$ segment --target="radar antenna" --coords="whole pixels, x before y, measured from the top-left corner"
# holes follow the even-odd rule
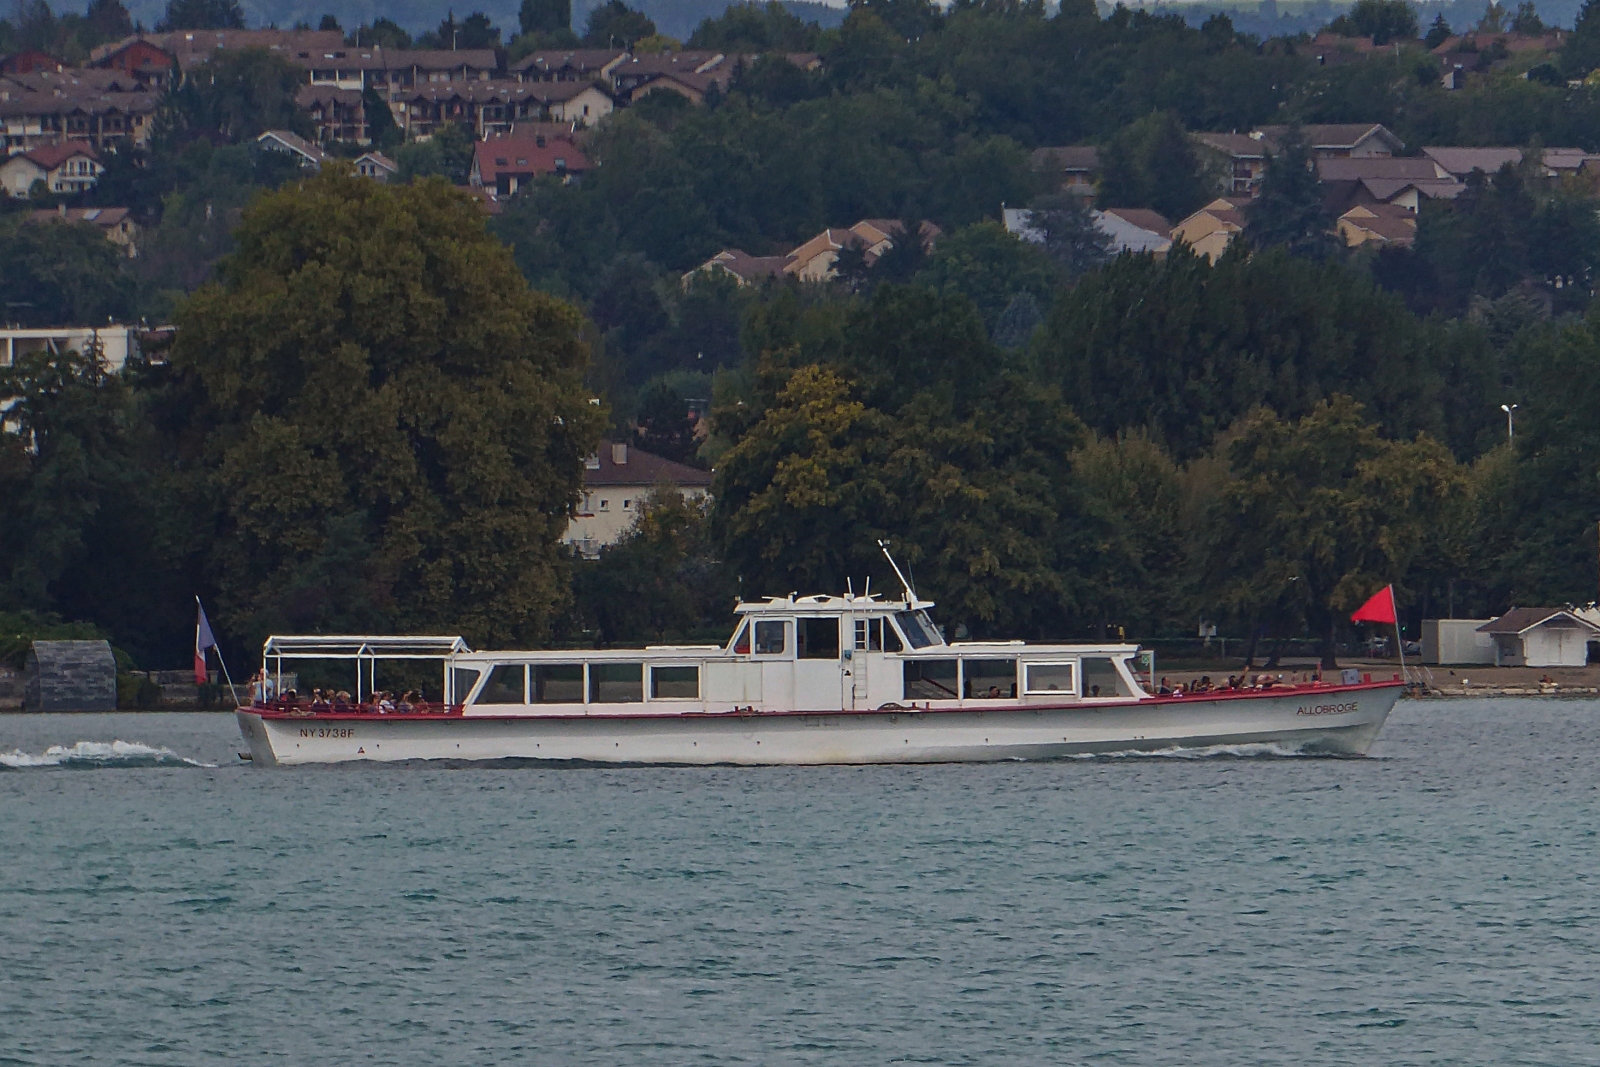
[[[908,607],[917,599],[914,589],[901,570],[889,550],[889,541],[880,539],[876,542],[886,558],[903,586],[905,601]]]

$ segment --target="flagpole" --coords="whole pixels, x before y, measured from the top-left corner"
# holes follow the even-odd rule
[[[1400,626],[1398,610],[1393,589],[1392,582],[1389,588],[1391,603],[1394,613],[1397,644],[1401,669],[1402,681],[1408,683],[1404,659],[1404,644]]]
[[[216,651],[235,706],[240,707],[238,697],[219,644],[211,645]],[[196,597],[197,608],[203,613],[203,606],[197,594]]]

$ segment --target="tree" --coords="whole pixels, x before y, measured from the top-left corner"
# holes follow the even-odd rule
[[[1424,38],[1424,46],[1431,51],[1449,40],[1454,34],[1449,24],[1445,20],[1441,12],[1435,18]]]
[[[376,18],[370,25],[359,26],[355,31],[353,43],[359,45],[378,46],[388,49],[402,50],[412,48],[412,36],[397,23],[386,17]]]
[[[107,240],[97,227],[86,223],[51,222],[40,224],[17,220],[0,223],[0,302],[5,320],[32,327],[95,324],[126,319],[132,311],[134,282],[124,270],[126,262],[118,247]]]
[[[1053,261],[1038,245],[1020,240],[997,222],[988,219],[962,228],[941,238],[915,281],[947,296],[959,293],[973,302],[989,330],[995,331],[998,320],[1019,294],[1028,294],[1036,315],[1040,305],[1048,305],[1060,276]]]
[[[655,23],[641,12],[631,9],[621,0],[610,0],[593,9],[587,20],[583,43],[593,47],[629,47],[636,41],[653,36],[658,32]]]
[[[1206,201],[1208,193],[1199,161],[1175,112],[1168,110],[1149,115],[1120,131],[1107,147],[1098,198],[1101,207],[1148,207],[1173,220],[1185,218]]]
[[[572,18],[571,0],[522,0],[519,15],[520,30],[525,34],[552,33],[561,30],[570,30]]]
[[[84,16],[84,21],[92,36],[101,41],[115,41],[134,33],[134,24],[126,7],[118,0],[90,0]]]
[[[698,49],[715,49],[727,52],[813,52],[817,47],[820,30],[816,23],[804,21],[775,0],[769,0],[764,4],[749,0],[729,5],[720,16],[705,18],[687,41],[687,47]]]
[[[1493,0],[1489,0],[1484,14],[1476,26],[1478,32],[1488,34],[1503,33],[1506,27],[1507,13],[1504,7]]]
[[[1337,668],[1336,638],[1344,616],[1386,583],[1403,583],[1409,567],[1419,558],[1452,496],[1461,490],[1463,478],[1447,450],[1424,435],[1410,441],[1389,441],[1363,419],[1361,405],[1336,394],[1296,422],[1286,422],[1265,408],[1248,417],[1221,449],[1230,478],[1215,496],[1207,515],[1208,545],[1203,572],[1210,577],[1213,604],[1244,615],[1287,600],[1302,614],[1320,640],[1322,667]]]
[[[1269,157],[1261,182],[1259,196],[1245,207],[1246,223],[1245,235],[1258,249],[1282,245],[1293,255],[1324,258],[1332,254],[1338,245],[1332,233],[1333,222],[1326,208],[1314,161],[1299,128],[1291,128],[1275,152]]]
[[[1540,17],[1534,4],[1531,0],[1524,0],[1518,6],[1511,20],[1510,29],[1514,33],[1532,36],[1543,35],[1548,29]]]
[[[160,32],[187,29],[211,30],[220,29],[243,29],[245,25],[244,15],[238,0],[169,0],[165,13],[156,28]]]
[[[1375,46],[1397,41],[1415,41],[1419,34],[1419,25],[1415,9],[1405,0],[1358,0],[1350,10],[1332,21],[1327,28],[1330,32],[1348,37],[1371,37]]]
[[[1043,249],[1069,280],[1100,266],[1110,258],[1111,238],[1100,229],[1080,199],[1072,194],[1054,194],[1037,200],[1031,210],[1032,227],[1044,233]]]
[[[681,463],[693,464],[699,442],[695,438],[695,420],[683,396],[669,385],[661,383],[645,391],[641,398],[632,436],[633,444],[641,450]]]
[[[465,184],[470,170],[474,143],[470,135],[460,124],[448,123],[437,129],[427,142],[415,141],[406,143],[397,150],[395,160],[399,170],[399,177],[403,182],[433,176],[443,177],[453,185]]]
[[[203,563],[215,589],[216,621],[238,635],[256,638],[274,628],[447,629],[488,645],[527,642],[546,634],[565,596],[558,539],[578,494],[583,457],[596,449],[604,415],[582,387],[584,354],[573,309],[527,289],[505,248],[488,236],[475,203],[436,180],[387,187],[330,164],[319,176],[255,200],[235,234],[239,249],[218,266],[218,281],[195,294],[179,311],[173,366],[203,395],[192,425],[199,442],[185,453],[186,470],[206,499],[220,502]]]
[[[1600,0],[1584,0],[1575,20],[1572,32],[1568,36],[1561,52],[1561,66],[1569,76],[1582,77],[1600,65]]]
[[[281,55],[260,47],[219,50],[209,61],[189,74],[181,86],[167,96],[164,119],[176,132],[190,136],[202,135],[229,142],[252,141],[266,129],[287,129],[308,137],[312,132],[308,116],[297,104],[297,95],[303,83],[304,72]]]

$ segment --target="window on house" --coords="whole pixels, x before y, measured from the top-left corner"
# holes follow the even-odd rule
[[[609,511],[609,500],[604,498],[600,500],[600,505],[599,510],[604,511]]]
[[[632,501],[629,499],[624,499],[622,503],[623,510],[631,510],[631,505]]]

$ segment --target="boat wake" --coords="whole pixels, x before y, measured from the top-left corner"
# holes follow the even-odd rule
[[[1226,759],[1335,758],[1351,758],[1348,754],[1332,753],[1309,742],[1262,742],[1258,743],[1228,744],[1190,747],[1175,746],[1161,749],[1134,749],[1106,752],[1075,754],[1064,758],[1083,760],[1135,759],[1169,759],[1192,760]]]
[[[0,753],[0,770],[23,770],[45,768],[89,769],[111,768],[188,767],[211,768],[216,766],[187,758],[165,747],[154,747],[137,742],[114,741],[108,742],[80,741],[70,746],[52,745],[41,754],[32,754],[17,750]]]

